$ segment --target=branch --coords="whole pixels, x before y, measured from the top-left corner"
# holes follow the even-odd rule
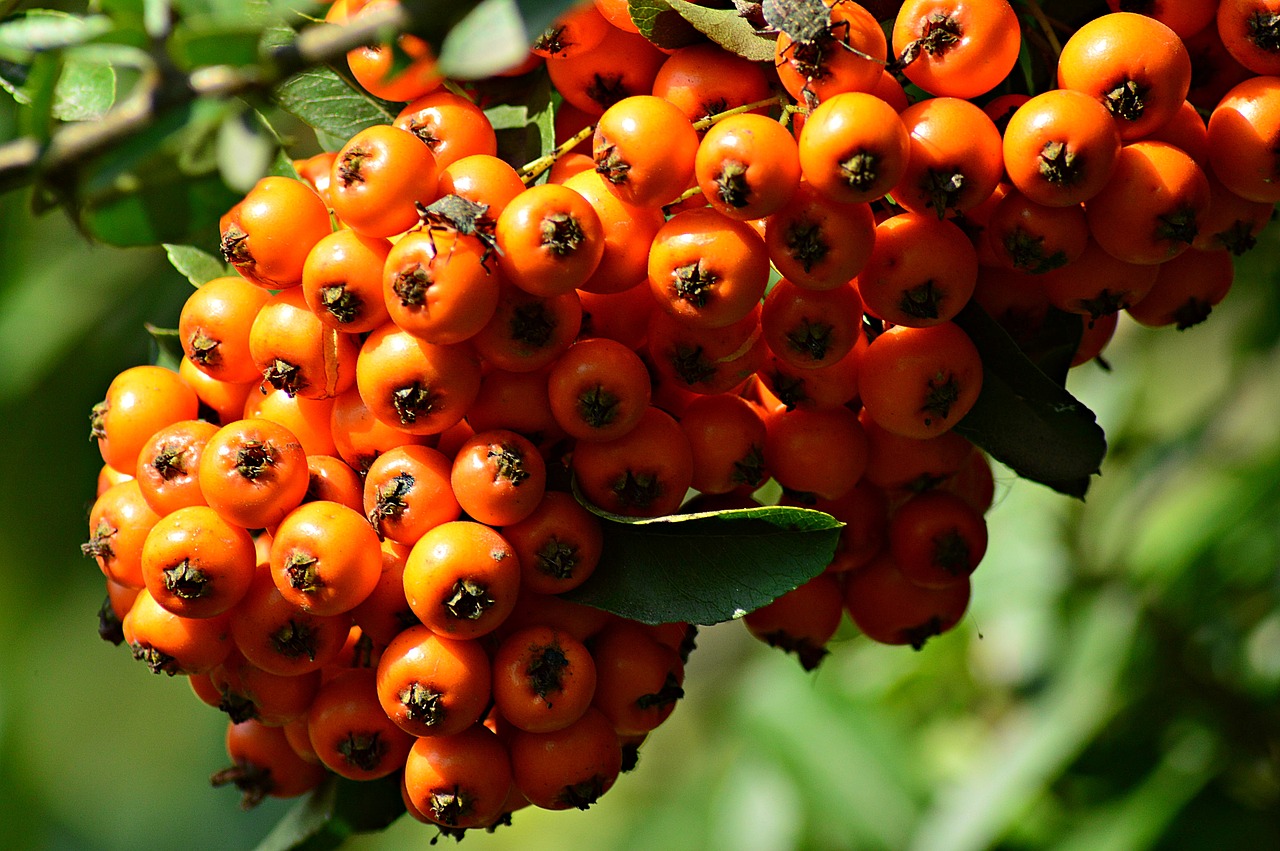
[[[270,49],[260,64],[249,67],[213,66],[199,69],[187,75],[156,70],[141,82],[136,92],[96,121],[67,125],[58,130],[43,147],[34,138],[21,138],[0,146],[0,193],[22,186],[45,174],[57,172],[104,151],[150,126],[160,115],[200,98],[226,99],[268,90],[301,70],[341,59],[350,51],[366,44],[391,42],[398,34],[412,31],[437,46],[454,23],[476,4],[470,0],[452,4],[452,14],[443,14],[438,0],[404,0],[395,4],[381,4],[341,25],[317,24],[306,27],[291,42]]]

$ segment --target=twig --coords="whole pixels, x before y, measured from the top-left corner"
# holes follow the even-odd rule
[[[703,118],[693,123],[694,130],[700,132],[729,117],[754,111],[763,107],[780,104],[785,104],[785,95],[776,95],[771,97],[729,109]]]
[[[589,125],[559,145],[547,154],[529,162],[519,169],[518,173],[525,184],[530,185],[540,176],[552,167],[559,158],[572,150],[579,144],[593,136],[596,125]]]

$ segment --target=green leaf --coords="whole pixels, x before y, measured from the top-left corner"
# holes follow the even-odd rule
[[[29,71],[29,67],[18,62],[8,61],[0,53],[0,88],[9,94],[20,105],[27,105],[30,101],[22,88],[25,84]]]
[[[181,134],[185,140],[178,152],[177,165],[186,174],[203,174],[216,171],[220,167],[219,152],[219,138],[226,118],[240,107],[237,103],[226,101],[201,100],[194,104]]]
[[[57,83],[52,111],[53,116],[64,121],[86,121],[98,119],[108,111],[115,102],[116,92],[116,76],[113,66],[103,63],[79,61],[72,55],[69,59]]]
[[[547,153],[555,147],[554,109],[549,78],[544,70],[538,73],[511,79],[499,78],[480,84],[481,101],[496,101],[495,105],[484,110],[498,135],[498,156],[518,168],[522,165]]]
[[[150,336],[155,347],[151,361],[154,364],[176,371],[180,364],[184,354],[178,329],[174,328],[162,328],[149,323],[145,323],[145,328]]]
[[[31,65],[23,89],[27,107],[19,112],[19,127],[23,135],[34,137],[38,141],[47,141],[52,132],[54,106],[58,81],[63,67],[63,56],[57,52],[37,54]]]
[[[23,52],[38,52],[61,49],[86,42],[111,30],[113,25],[110,19],[103,15],[78,16],[55,10],[43,9],[33,9],[0,23],[0,48]]]
[[[250,22],[229,22],[207,19],[184,19],[176,26],[172,36],[166,41],[166,50],[177,66],[186,72],[204,66],[217,65],[245,66],[255,64],[259,58],[260,27]]]
[[[1013,470],[1021,477],[1036,481],[1064,494],[1083,498],[1106,453],[1106,440],[1093,412],[1033,364],[1002,328],[975,303],[969,303],[954,320],[974,342],[981,355],[984,369],[982,390],[974,407],[955,427],[957,431]]]
[[[216,241],[219,217],[242,197],[225,185],[209,157],[192,160],[189,151],[204,144],[205,138],[217,138],[209,129],[220,124],[227,108],[224,104],[199,102],[163,115],[156,124],[75,172],[75,201],[81,225],[92,236],[114,245],[127,246],[176,243],[212,246]]]
[[[748,20],[740,16],[735,8],[724,9],[708,8],[683,0],[663,0],[686,21],[704,35],[727,50],[752,61],[773,61],[777,37],[758,34]]]
[[[438,59],[438,68],[445,76],[456,79],[480,79],[519,65],[529,56],[530,36],[526,31],[515,0],[483,0],[454,27],[444,41]]]
[[[119,191],[90,199],[81,211],[81,224],[91,236],[106,243],[122,247],[154,245],[158,243],[210,241],[217,234],[217,219],[241,197],[228,189],[218,176],[191,177],[175,170],[134,186],[125,186]]]
[[[629,0],[628,7],[631,19],[645,38],[660,48],[673,49],[688,46],[705,40],[700,31],[682,17],[680,13],[674,10],[668,0]]]
[[[399,108],[373,97],[349,83],[329,68],[317,67],[303,72],[288,79],[275,89],[275,99],[278,105],[319,131],[344,141],[365,128],[380,124],[390,124],[399,112]]]
[[[163,244],[170,264],[197,288],[212,279],[235,274],[233,269],[219,258],[195,246],[175,244]]]
[[[257,118],[255,113],[247,109],[238,111],[228,116],[219,127],[216,145],[218,169],[227,185],[238,192],[247,193],[264,176],[268,174],[278,151],[276,140]]]
[[[389,825],[406,811],[400,794],[398,774],[372,781],[356,781],[332,777],[294,806],[257,847],[256,851],[323,851],[337,847],[353,833],[378,831]]]
[[[594,572],[582,586],[565,595],[568,599],[650,624],[682,621],[699,624],[711,624],[737,618],[766,604],[822,572],[833,557],[842,524],[827,514],[809,509],[776,506],[641,519],[613,515],[588,505],[603,521],[604,551]]]
[[[292,160],[284,150],[278,149],[272,163],[268,173],[274,176],[280,176],[298,180],[302,179],[294,165]]]
[[[527,107],[530,113],[530,124],[536,129],[539,143],[538,156],[548,155],[556,146],[554,119],[554,106],[550,81],[546,73],[537,77],[538,81],[527,100]]]

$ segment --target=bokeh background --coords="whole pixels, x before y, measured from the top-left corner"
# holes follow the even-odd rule
[[[1183,332],[1144,329],[1124,320],[1106,356],[1111,371],[1090,363],[1072,372],[1069,388],[1096,411],[1110,439],[1110,455],[1084,504],[1000,472],[989,554],[976,575],[971,612],[957,630],[917,651],[871,645],[845,626],[820,670],[806,675],[794,660],[751,640],[739,623],[704,629],[688,668],[685,701],[642,748],[640,766],[587,813],[517,812],[512,827],[465,837],[468,849],[915,849],[919,851],[1280,848],[1280,235],[1274,226],[1239,264],[1234,290],[1206,324]],[[87,244],[61,214],[35,217],[25,192],[0,196],[0,726],[0,845],[8,849],[252,849],[291,805],[277,800],[244,814],[233,789],[210,789],[208,775],[224,765],[222,715],[197,701],[184,681],[156,676],[95,634],[103,577],[81,552],[100,459],[88,436],[88,413],[116,372],[152,357],[144,323],[173,326],[189,287],[156,250],[118,250]],[[357,849],[424,848],[434,831],[406,818],[382,834],[350,840]]]

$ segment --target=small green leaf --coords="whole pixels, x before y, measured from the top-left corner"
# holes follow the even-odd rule
[[[681,621],[699,624],[711,624],[737,618],[764,605],[821,573],[833,558],[842,524],[827,514],[809,509],[777,506],[642,519],[615,516],[588,505],[603,520],[604,542],[602,557],[591,577],[580,587],[565,595],[568,599],[650,624]]]
[[[117,190],[89,199],[81,211],[81,224],[91,236],[106,243],[122,247],[145,246],[171,242],[199,242],[217,234],[217,219],[241,197],[228,189],[217,175],[190,177],[175,169],[164,176],[137,183],[122,181]]]
[[[201,100],[194,104],[182,134],[185,140],[177,155],[177,165],[186,174],[198,175],[216,171],[220,166],[219,140],[223,126],[228,116],[238,109],[238,103]]]
[[[74,172],[73,201],[80,223],[90,235],[114,245],[125,246],[178,243],[204,246],[216,242],[219,217],[242,197],[224,184],[213,162],[193,162],[188,152],[205,144],[200,140],[217,137],[208,127],[216,129],[228,106],[217,102],[198,102],[162,115],[155,124],[95,160],[86,163]]]
[[[235,274],[233,269],[217,257],[194,246],[169,243],[163,245],[170,264],[196,287],[216,278]]]
[[[528,98],[527,105],[530,115],[530,123],[536,128],[539,142],[538,156],[548,155],[555,147],[554,105],[549,77],[544,74],[537,77],[538,81]]]
[[[628,7],[631,19],[645,38],[660,48],[673,49],[688,46],[705,40],[700,31],[682,17],[680,13],[674,10],[668,0],[629,0]]]
[[[677,13],[701,33],[727,50],[752,61],[773,61],[777,37],[759,34],[747,19],[741,16],[735,8],[721,9],[704,7],[684,0],[663,0]]]
[[[226,117],[219,128],[217,136],[217,157],[218,169],[227,185],[238,192],[247,193],[270,169],[277,153],[277,145],[273,136],[266,130],[253,112],[248,110],[240,110]]]
[[[79,16],[60,11],[47,9],[34,9],[0,22],[0,47],[16,51],[37,52],[59,49],[81,44],[110,31],[113,25],[110,19],[102,15]]]
[[[259,844],[256,851],[324,851],[338,847],[350,834],[383,830],[405,812],[399,788],[398,775],[393,776],[371,781],[356,781],[332,777],[297,803]]]
[[[98,119],[110,109],[116,98],[116,76],[113,66],[104,63],[79,61],[71,55],[56,86],[52,113],[55,118],[65,121],[85,121]]]
[[[318,130],[336,139],[346,140],[361,130],[380,124],[390,124],[399,112],[399,108],[374,97],[352,85],[329,68],[317,67],[300,73],[285,81],[275,89],[275,99],[279,106]]]
[[[485,113],[498,135],[498,156],[517,168],[553,149],[555,144],[554,109],[549,78],[544,71],[514,79],[499,78],[484,83],[481,87],[484,101],[496,101],[496,106],[486,108]]]
[[[292,160],[284,150],[278,149],[272,163],[268,173],[274,176],[280,176],[300,180],[302,179],[294,165]]]
[[[519,65],[528,58],[530,39],[514,0],[483,0],[452,29],[442,45],[438,60],[438,68],[445,76],[456,79],[480,79]]]
[[[155,347],[151,361],[154,364],[176,371],[180,364],[184,354],[178,329],[174,328],[162,328],[149,323],[145,323],[145,328],[151,337]]]
[[[502,103],[485,109],[484,113],[494,130],[498,131],[523,128],[530,124],[528,106],[521,104],[512,104]]]
[[[33,60],[23,87],[23,93],[26,99],[26,108],[19,112],[19,127],[23,135],[31,136],[41,142],[49,140],[53,127],[53,112],[58,81],[63,68],[63,55],[55,52],[39,53]]]
[[[173,20],[175,16],[171,0],[143,0],[143,19],[146,32],[153,39],[159,41],[167,37]]]
[[[1106,440],[1093,412],[1033,364],[1001,327],[977,305],[971,302],[954,320],[974,342],[983,358],[983,385],[976,404],[954,429],[1025,478],[1036,481],[1064,494],[1083,498],[1106,453]]]
[[[185,71],[212,65],[248,66],[256,63],[259,58],[260,27],[250,22],[231,22],[202,18],[198,19],[184,19],[176,26],[172,35],[166,42],[166,49],[177,66]]]

